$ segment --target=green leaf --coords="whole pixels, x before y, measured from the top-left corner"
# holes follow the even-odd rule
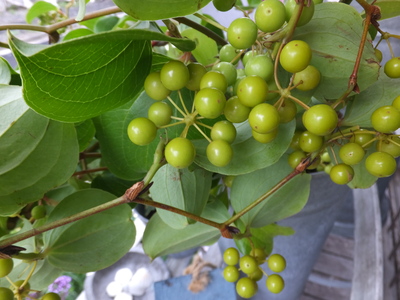
[[[0,57],[0,84],[9,84],[11,80],[11,71],[10,67],[8,63],[4,58]]]
[[[398,16],[400,15],[400,1],[396,0],[379,0],[373,3],[380,8],[381,10],[381,20]]]
[[[150,190],[152,198],[154,201],[166,204],[176,208],[178,208],[197,215],[201,215],[209,197],[209,193],[211,186],[211,173],[199,168],[192,171],[187,170],[189,169],[177,169],[167,164],[158,170],[153,179],[153,184]],[[175,229],[181,229],[185,227],[192,221],[181,215],[157,208],[158,214],[164,223]]]
[[[275,236],[282,235],[288,236],[293,234],[296,232],[290,227],[285,227],[275,224],[270,224],[260,228],[250,228],[251,240],[254,248],[259,248],[264,249],[265,253],[270,254],[273,249],[273,239]],[[235,242],[237,246],[239,251],[244,254],[250,254],[252,247],[248,238],[244,238],[239,240],[235,239]]]
[[[350,101],[346,109],[344,120],[342,122],[342,126],[354,126],[358,125],[362,127],[370,128],[372,127],[371,118],[372,113],[379,107],[392,104],[393,100],[399,95],[399,84],[398,80],[387,77],[382,71],[378,81],[376,82],[366,90],[354,97],[354,100]]]
[[[194,13],[209,3],[212,0],[145,0],[147,1],[139,0],[114,0],[114,3],[124,11],[124,12],[138,20],[154,20],[165,19],[174,17],[183,16]]]
[[[76,167],[78,160],[78,146],[76,134],[73,124],[61,123],[54,121],[50,121],[46,118],[37,114],[31,110],[27,110],[24,114],[20,115],[2,135],[0,138],[0,153],[1,157],[0,180],[0,205],[2,214],[14,213],[18,206],[21,208],[26,204],[37,200],[43,197],[44,193],[57,186],[65,182],[73,173]]]
[[[134,181],[129,181],[121,179],[117,177],[113,174],[110,172],[105,171],[107,172],[104,172],[100,175],[94,178],[91,185],[92,188],[102,189],[103,190],[113,194],[118,197],[124,194],[127,189],[131,187],[134,183]]]
[[[43,237],[47,255],[47,259],[52,265],[65,271],[81,273],[99,270],[111,265],[120,259],[131,247],[135,239],[135,227],[132,221],[132,212],[129,206],[124,204],[93,215],[80,220],[46,232]],[[57,205],[50,215],[47,222],[50,223],[105,203],[115,199],[115,196],[101,190],[89,189],[79,191],[65,198],[61,203]]]
[[[77,28],[79,29],[72,30],[67,33],[63,38],[63,41],[66,41],[81,37],[90,35],[95,33],[91,30],[86,28]]]
[[[192,28],[189,28],[181,32],[182,36],[186,37],[192,40],[196,43],[196,48],[192,52],[193,56],[195,57],[198,62],[204,65],[208,65],[214,63],[218,54],[218,49],[217,45],[215,41],[204,34]]]
[[[243,216],[241,218],[245,226],[256,227],[262,227],[290,216],[298,212],[303,208],[307,201],[309,196],[311,175],[307,174],[301,174],[293,178],[273,194]],[[245,208],[277,184],[281,180],[293,171],[287,162],[287,155],[285,155],[276,163],[266,168],[245,175],[237,176],[233,182],[231,193],[231,203],[235,211],[238,212]]]
[[[21,74],[24,84],[24,98],[28,105],[39,113],[56,120],[68,122],[78,122],[101,114],[128,102],[133,99],[142,88],[146,74],[150,71],[152,51],[148,40],[156,39],[168,41],[185,50],[193,50],[194,43],[190,40],[172,38],[156,32],[144,30],[117,30],[75,39],[51,46],[44,49],[40,46],[27,44],[11,36],[10,44],[14,54],[20,66]]]
[[[196,164],[210,171],[228,175],[238,175],[252,172],[256,170],[264,168],[277,162],[287,149],[288,148],[295,129],[295,122],[293,121],[286,124],[280,124],[279,126],[277,138],[271,142],[266,144],[259,143],[251,136],[251,129],[247,122],[242,123],[237,125],[237,136],[235,141],[232,145],[233,151],[233,157],[231,162],[225,167],[216,167],[209,162],[206,155],[206,148],[209,143],[205,140],[194,141],[197,153],[195,160]]]
[[[96,23],[93,30],[96,33],[98,33],[112,30],[117,23],[118,23],[119,19],[117,16],[104,16],[106,17],[101,17]]]
[[[92,119],[91,121],[90,119],[78,124],[75,124],[75,128],[77,133],[79,146],[79,151],[81,152],[85,150],[89,145],[92,141],[94,137],[96,131]]]
[[[26,14],[26,21],[29,25],[36,18],[51,11],[58,11],[59,9],[58,7],[46,1],[36,1],[28,11]]]
[[[315,90],[314,97],[321,100],[330,99],[336,99],[344,93],[348,85],[349,78],[353,70],[363,29],[363,20],[357,11],[349,5],[341,3],[326,2],[315,6],[315,12],[311,21],[307,24],[296,29],[294,39],[299,39],[308,43],[312,50],[313,54],[311,62],[321,73],[321,81],[319,85]],[[365,45],[358,75],[358,85],[361,92],[367,88],[377,80],[380,66],[377,60],[371,43],[367,42]],[[343,87],[341,90],[337,87]]]
[[[45,260],[38,261],[38,264],[36,268],[35,272],[29,281],[31,288],[37,290],[46,290],[51,283],[60,276],[63,271],[63,270],[57,268],[52,265],[45,259]]]
[[[193,248],[201,245],[210,243],[220,237],[220,231],[213,227],[197,222],[194,224],[189,225],[182,229],[174,229],[164,223],[156,212],[151,218],[146,227],[142,241],[144,250],[149,257],[153,259],[159,256],[175,253]],[[206,206],[203,212],[202,217],[221,223],[227,220],[230,216],[225,206],[219,201],[214,201]]]

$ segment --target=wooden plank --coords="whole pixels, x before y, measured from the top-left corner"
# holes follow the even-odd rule
[[[337,287],[324,285],[316,283],[317,282],[308,281],[306,284],[304,292],[305,294],[313,297],[317,299],[330,300],[348,300],[350,297],[351,289],[349,288],[339,288]],[[367,298],[363,300],[369,299],[373,300],[371,298]]]
[[[334,254],[338,256],[340,256],[348,258],[352,260],[354,255],[354,240],[352,239],[347,238],[334,234],[330,234],[325,243],[323,247],[323,251]]]
[[[351,294],[351,300],[364,300],[368,299],[383,300],[383,266],[382,243],[382,230],[380,214],[379,201],[377,186],[375,185],[367,189],[357,189],[353,191],[355,212],[355,232],[354,267],[353,286]]]
[[[342,280],[351,281],[353,277],[353,259],[346,258],[339,256],[333,255],[329,253],[321,252],[319,257],[316,263],[313,268],[313,271],[319,272],[330,276],[342,279]]]

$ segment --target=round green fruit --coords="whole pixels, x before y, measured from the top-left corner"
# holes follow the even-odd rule
[[[207,72],[206,68],[202,65],[198,63],[190,63],[187,67],[189,71],[189,80],[186,85],[186,88],[193,91],[198,91],[200,88],[200,82],[202,78]]]
[[[224,110],[224,114],[227,120],[233,123],[239,123],[243,122],[247,120],[251,110],[251,108],[247,106],[243,105],[237,96],[233,96],[226,102]]]
[[[144,84],[144,89],[147,95],[154,100],[159,101],[160,101],[166,98],[172,92],[164,86],[161,81],[160,74],[159,72],[151,72],[146,78]]]
[[[195,147],[192,142],[188,139],[180,137],[177,137],[168,142],[165,148],[165,157],[168,163],[174,167],[180,169],[188,167],[189,165],[193,163],[196,153]]]
[[[293,120],[295,117],[297,113],[297,107],[294,102],[289,99],[284,99],[282,103],[278,108],[278,112],[280,117],[280,123],[287,123]]]
[[[12,270],[14,266],[13,260],[10,258],[0,258],[0,278],[2,278],[8,275]]]
[[[253,280],[256,281],[258,281],[262,279],[264,275],[264,274],[261,268],[259,266],[256,271],[250,274],[248,274],[248,277]]]
[[[220,90],[215,88],[202,88],[195,96],[194,101],[194,105],[199,114],[205,118],[212,119],[216,118],[221,115],[224,110],[225,106],[226,100],[224,93]]]
[[[323,137],[315,134],[308,131],[304,131],[301,135],[299,139],[299,145],[301,149],[305,152],[313,152],[319,150],[320,150],[323,145],[324,141]]]
[[[286,267],[286,261],[284,257],[282,255],[278,254],[272,254],[268,259],[268,267],[269,267],[271,271],[278,273],[283,271]]]
[[[400,127],[400,111],[393,106],[389,105],[380,107],[373,112],[371,116],[371,123],[374,129],[380,132],[385,133],[390,133],[396,130]]]
[[[235,282],[239,279],[240,273],[237,267],[236,267],[232,265],[229,265],[225,267],[223,271],[223,275],[224,279],[228,282]]]
[[[281,292],[284,288],[284,281],[280,275],[276,274],[272,274],[268,276],[266,282],[267,289],[271,292],[276,294]]]
[[[225,62],[234,63],[232,64],[237,64],[240,58],[239,54],[240,52],[239,50],[235,48],[230,44],[226,44],[220,49],[219,53],[219,57],[220,61]]]
[[[239,82],[237,90],[237,95],[241,103],[246,106],[250,107],[254,107],[259,104],[267,100],[268,92],[268,86],[265,80],[260,77],[255,75],[251,75],[244,78]]]
[[[239,279],[236,285],[236,291],[239,296],[243,298],[248,299],[252,297],[257,293],[258,289],[257,283],[253,280],[247,277],[244,277]]]
[[[257,33],[258,29],[256,24],[250,19],[245,17],[243,17],[234,20],[228,28],[227,35],[228,40],[231,45],[237,49],[246,49],[251,47],[255,42],[257,38]]]
[[[260,77],[266,81],[268,81],[272,79],[274,74],[274,65],[272,59],[268,56],[264,54],[262,55],[257,55],[253,57],[250,58],[245,67],[245,72],[246,76],[255,75]]]
[[[233,155],[233,150],[230,144],[224,140],[215,140],[210,143],[209,144],[206,149],[206,154],[209,161],[214,165],[218,167],[223,167],[229,164],[229,163],[232,159]]]
[[[349,142],[341,147],[339,151],[339,157],[341,158],[342,162],[349,165],[353,165],[357,164],[363,160],[365,153],[364,149],[358,144],[353,142]]]
[[[368,156],[365,162],[365,166],[368,172],[374,176],[379,177],[387,177],[393,174],[396,170],[397,166],[396,161],[393,157],[393,156],[385,152],[374,152]]]
[[[5,300],[13,300],[14,298],[14,294],[11,289],[3,287],[0,287],[0,299]]]
[[[229,143],[231,143],[235,140],[236,136],[236,129],[234,125],[231,122],[223,120],[224,121],[219,121],[214,124],[211,130],[211,134],[210,135],[212,140],[223,140]]]
[[[222,11],[224,12],[229,10],[235,5],[236,1],[237,0],[214,0],[212,1],[214,6],[218,11]]]
[[[293,40],[286,44],[283,48],[279,60],[282,67],[287,71],[291,73],[297,73],[305,69],[309,64],[311,60],[312,56],[311,48],[309,46],[306,42],[299,40]]]
[[[245,255],[241,257],[239,261],[240,270],[244,273],[246,274],[250,274],[256,271],[258,267],[258,264],[256,260],[253,256],[249,255]]]
[[[254,107],[251,111],[249,115],[249,123],[252,129],[258,133],[265,134],[275,130],[278,126],[280,121],[280,117],[278,112],[276,108],[272,105],[267,103],[261,103]]]
[[[317,87],[320,81],[321,77],[321,75],[318,69],[311,65],[308,65],[305,69],[297,73],[295,73],[295,78],[294,76],[293,85],[297,87],[296,88],[300,90],[305,91],[311,90]]]
[[[43,300],[61,300],[61,298],[58,294],[51,292],[46,294],[40,299]]]
[[[308,23],[312,18],[314,14],[314,8],[315,10],[314,2],[310,0],[310,6],[307,7],[307,2],[305,2],[301,15],[298,21],[297,26],[298,27],[302,26]],[[288,22],[290,18],[291,18],[297,5],[296,0],[287,0],[285,3],[286,13],[286,18]]]
[[[227,79],[222,73],[216,70],[212,70],[204,74],[200,82],[200,89],[209,88],[214,88],[218,89],[224,93],[226,92],[228,84]]]
[[[44,218],[46,215],[46,207],[43,205],[37,205],[39,206],[35,206],[31,211],[31,214],[33,218],[37,220],[40,219]]]
[[[267,256],[267,253],[263,250],[265,249],[259,248],[253,248],[250,253],[250,255],[254,257],[259,264],[262,264],[265,260]]]
[[[324,136],[331,133],[336,127],[338,122],[338,116],[335,110],[331,106],[324,104],[319,104],[311,107],[303,113],[302,120],[303,124],[308,131],[312,133],[320,136]]]
[[[278,131],[279,130],[274,130],[268,133],[263,134],[261,133],[255,132],[257,131],[252,130],[252,135],[255,140],[261,143],[265,144],[271,142],[276,138]]]
[[[255,22],[257,26],[261,31],[266,32],[273,32],[281,28],[286,20],[286,10],[284,5],[281,1],[277,0],[265,0],[259,4],[256,10],[255,15]]]
[[[331,169],[329,174],[332,181],[336,183],[336,184],[343,185],[348,183],[352,180],[354,176],[354,172],[353,168],[349,165],[341,163],[341,164],[334,165]]]
[[[356,132],[350,137],[350,142],[354,142],[358,144],[364,148],[369,148],[371,144],[372,143],[368,144],[374,137],[374,135],[370,133],[364,132],[368,130],[362,129],[361,129]]]
[[[214,65],[212,69],[221,73],[225,76],[226,80],[228,86],[231,86],[235,84],[237,77],[237,72],[236,68],[232,63],[226,62],[221,62]]]
[[[155,102],[149,107],[148,112],[148,119],[152,121],[157,127],[165,126],[171,122],[171,117],[173,113],[171,108],[170,105],[164,102]]]
[[[399,157],[400,155],[400,137],[398,136],[390,136],[383,140],[382,139],[381,143],[377,143],[377,150],[380,151],[388,153],[394,157],[395,158]]]
[[[183,62],[175,60],[171,60],[165,64],[161,69],[160,73],[160,77],[161,81],[166,88],[172,91],[178,90],[184,88],[188,82],[190,78],[190,74],[187,66]]]
[[[128,128],[127,130],[129,139],[135,144],[138,145],[145,145],[149,144],[155,139],[157,132],[157,128],[155,124],[150,120],[148,118],[140,117],[135,119],[134,119],[129,123]]]
[[[231,247],[229,248],[228,248],[224,251],[223,258],[224,262],[228,265],[235,265],[239,263],[240,255],[239,251],[235,248]]]
[[[395,57],[393,58],[392,58],[386,62],[384,67],[384,71],[387,76],[391,78],[400,78],[400,57]]]
[[[400,111],[400,96],[398,96],[393,100],[392,105],[394,107]]]
[[[297,150],[289,154],[288,158],[288,162],[290,166],[294,169],[306,158],[306,154],[304,152],[300,150]]]

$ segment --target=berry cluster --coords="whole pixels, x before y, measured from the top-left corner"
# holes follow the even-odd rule
[[[275,274],[283,271],[286,267],[286,261],[280,254],[273,254],[268,257],[264,250],[260,248],[253,248],[250,254],[240,257],[239,251],[235,248],[231,247],[231,248],[226,249],[223,255],[223,259],[227,266],[224,268],[223,275],[225,280],[229,282],[236,282],[236,290],[238,295],[244,298],[251,298],[257,293],[258,289],[257,281],[260,281],[265,274],[267,277],[265,284],[270,292],[275,293],[280,293],[284,287],[284,281],[279,274]],[[260,266],[260,265],[267,262],[269,268],[274,274],[267,275]],[[244,273],[246,276],[240,278],[240,271]]]
[[[165,149],[165,157],[168,163],[177,168],[187,168],[196,158],[196,150],[191,140],[187,136],[189,127],[195,127],[209,142],[206,153],[208,159],[214,166],[223,167],[228,165],[234,155],[232,146],[235,142],[236,134],[235,123],[248,122],[254,139],[261,143],[269,143],[277,137],[279,124],[290,122],[297,118],[298,129],[294,135],[288,162],[294,168],[307,157],[311,157],[313,162],[307,169],[326,170],[336,184],[348,184],[354,177],[353,165],[360,163],[364,158],[366,148],[376,141],[377,152],[370,154],[365,161],[365,167],[373,176],[382,177],[391,175],[396,167],[395,158],[400,150],[399,137],[392,133],[400,127],[400,101],[398,96],[392,105],[379,108],[371,115],[371,122],[374,130],[356,129],[346,133],[339,129],[340,119],[339,102],[314,103],[311,107],[294,96],[293,91],[312,91],[318,87],[321,79],[321,72],[311,64],[312,50],[305,41],[298,40],[276,43],[268,41],[268,37],[277,32],[284,31],[292,19],[296,19],[296,27],[306,25],[313,17],[315,5],[322,1],[309,1],[304,4],[300,17],[293,16],[299,4],[294,0],[288,0],[284,4],[278,0],[267,0],[260,3],[255,11],[254,21],[247,16],[234,20],[226,30],[228,43],[220,49],[217,62],[207,67],[195,62],[185,63],[178,60],[172,60],[164,65],[161,70],[148,75],[144,85],[145,93],[156,102],[149,107],[147,119],[143,117],[132,120],[128,128],[128,135],[132,142],[138,145],[147,145],[155,139],[158,129],[185,124],[180,136],[170,140]],[[392,58],[385,66],[385,72],[390,77],[400,77],[398,73],[399,58]],[[235,1],[224,1],[214,0],[214,6],[221,11],[227,11],[235,5]],[[282,87],[278,74],[278,69],[286,73],[291,78],[286,88]],[[182,97],[181,89],[188,89],[194,93],[194,100],[190,103]],[[334,145],[342,145],[338,155],[329,149]],[[170,96],[172,91],[177,91],[180,99],[174,101]],[[329,162],[322,160],[322,156],[329,157]],[[381,53],[376,49],[377,56]]]
[[[31,291],[29,281],[27,280],[18,280],[13,282],[9,288],[5,287],[0,287],[0,300],[4,300],[25,299]],[[0,278],[6,277],[10,274],[14,267],[14,263],[12,258],[0,258]],[[61,300],[61,298],[58,294],[50,292],[42,296],[41,300]]]

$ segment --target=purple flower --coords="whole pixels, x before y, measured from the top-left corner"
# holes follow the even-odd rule
[[[70,284],[72,280],[71,277],[64,275],[59,277],[48,287],[48,291],[51,292],[53,292],[59,294],[62,300],[66,300],[64,299],[68,296],[68,292],[71,287],[71,284]]]

